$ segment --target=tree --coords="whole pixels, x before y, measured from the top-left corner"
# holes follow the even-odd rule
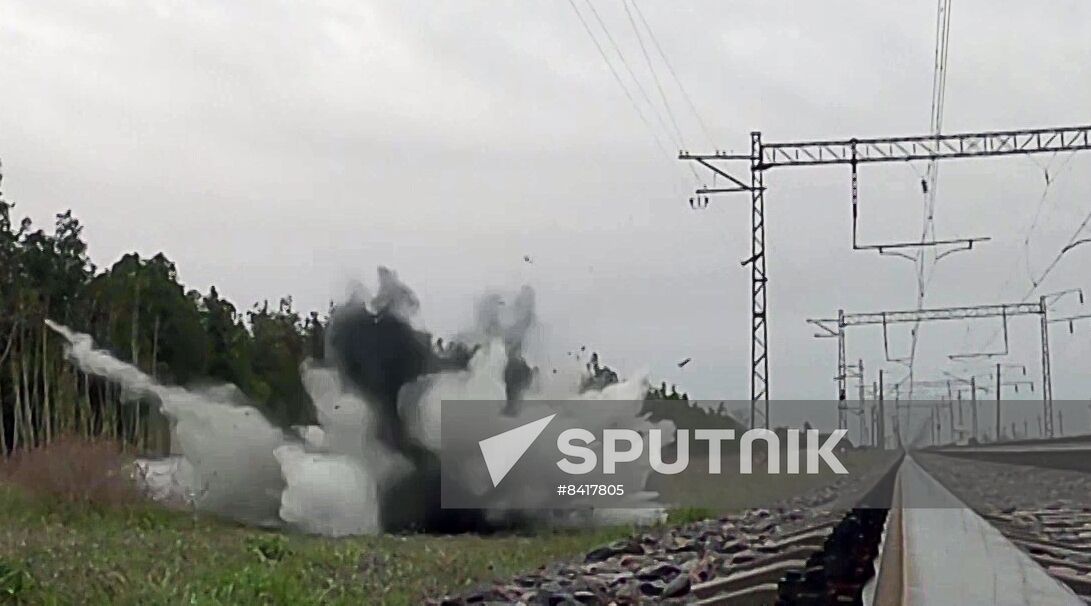
[[[309,397],[304,388],[300,375],[300,363],[308,354],[311,339],[299,314],[293,309],[291,297],[281,298],[277,311],[270,311],[267,301],[260,307],[256,306],[247,314],[253,336],[252,355],[252,366],[256,394],[260,396],[259,402],[267,416],[286,426],[315,423],[315,417]]]

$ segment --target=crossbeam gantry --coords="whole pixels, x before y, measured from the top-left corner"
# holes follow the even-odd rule
[[[816,337],[836,337],[838,341],[838,371],[836,377],[839,384],[839,425],[844,422],[840,413],[843,408],[847,370],[845,362],[846,329],[855,326],[881,325],[885,328],[888,324],[975,319],[981,318],[1038,315],[1040,320],[1041,360],[1044,433],[1048,437],[1053,437],[1053,405],[1050,354],[1048,336],[1048,302],[1051,296],[1041,296],[1037,303],[1013,303],[912,310],[882,311],[849,314],[840,309],[836,318],[820,319],[809,319],[809,323],[822,330]]]
[[[1091,150],[1091,125],[899,137],[859,138],[769,143],[763,141],[761,132],[751,132],[749,155],[718,151],[710,154],[694,154],[687,151],[680,152],[679,160],[696,162],[727,183],[725,187],[699,187],[694,192],[698,196],[732,193],[748,193],[751,199],[751,256],[741,263],[751,269],[751,424],[769,426],[768,294],[767,289],[764,174],[766,170],[780,167],[830,165],[851,165],[854,179],[859,164],[924,160],[930,161]],[[968,248],[985,237],[962,240],[923,242],[915,246],[963,244]],[[914,245],[909,243],[861,246],[854,242],[854,248],[883,250]],[[742,161],[749,165],[750,180],[738,176]]]

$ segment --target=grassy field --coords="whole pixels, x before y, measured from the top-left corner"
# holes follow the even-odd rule
[[[532,535],[460,536],[399,535],[331,539],[267,532],[208,517],[168,510],[151,504],[91,505],[35,496],[18,487],[0,482],[0,603],[59,604],[419,604],[423,597],[441,595],[535,568],[558,559],[576,557],[597,546],[632,533],[630,528],[614,528],[574,532],[544,532]],[[763,474],[710,481],[696,460],[688,472],[659,481],[666,502],[676,502],[680,496],[718,503],[720,511],[760,502],[765,505],[801,490],[801,483],[814,488],[833,479],[830,475],[795,477],[788,483],[770,482]],[[673,510],[669,523],[679,524],[716,514],[715,510],[700,507]],[[850,453],[844,462],[853,471],[876,463],[875,454]]]
[[[149,506],[132,506],[110,509],[49,503],[0,484],[0,603],[57,604],[419,604],[423,596],[433,596],[540,566],[552,560],[579,555],[593,547],[629,533],[627,529],[551,533],[528,536],[456,536],[390,535],[336,540],[271,533]]]

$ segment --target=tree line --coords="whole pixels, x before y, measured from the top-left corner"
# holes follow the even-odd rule
[[[287,296],[274,305],[263,303],[243,311],[221,296],[214,287],[206,293],[186,289],[179,281],[175,264],[162,253],[149,258],[129,253],[107,268],[97,269],[89,258],[80,223],[70,211],[58,214],[51,229],[37,228],[29,218],[13,219],[14,205],[0,197],[0,453],[44,445],[63,433],[115,439],[141,450],[163,450],[168,443],[167,427],[151,402],[130,401],[116,385],[81,372],[63,357],[63,341],[43,324],[46,317],[92,335],[98,345],[164,383],[192,385],[203,382],[233,384],[270,419],[284,426],[314,422],[313,408],[301,382],[298,365],[308,357],[322,358],[323,320],[317,313],[300,314]]]
[[[290,296],[241,311],[212,287],[205,293],[186,288],[179,282],[176,265],[162,253],[147,258],[130,252],[108,268],[97,268],[90,260],[81,224],[70,210],[57,215],[50,229],[37,228],[29,218],[13,219],[14,206],[0,195],[0,455],[49,443],[57,436],[68,434],[116,440],[140,451],[164,452],[169,446],[168,426],[151,401],[133,401],[115,384],[82,372],[63,357],[63,340],[44,325],[47,318],[92,335],[96,344],[165,384],[232,384],[271,421],[283,427],[316,422],[313,406],[298,372],[304,359],[323,359],[327,315],[296,311]],[[706,416],[711,412],[689,404],[687,395],[665,384],[648,390],[649,410],[656,418],[678,414]],[[617,374],[593,356],[582,389],[599,389],[618,380]],[[664,407],[662,401],[683,400],[682,406]]]

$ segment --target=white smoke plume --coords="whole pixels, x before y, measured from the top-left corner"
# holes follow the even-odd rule
[[[279,497],[284,488],[280,466],[273,454],[276,448],[288,443],[284,433],[267,421],[258,410],[250,406],[239,405],[230,398],[218,399],[210,392],[204,394],[177,387],[161,385],[132,365],[118,360],[105,351],[96,349],[90,336],[74,332],[47,319],[47,326],[67,338],[69,354],[85,372],[106,378],[122,386],[125,394],[133,398],[150,397],[158,400],[161,410],[172,421],[172,446],[183,452],[183,461],[176,466],[177,476],[171,479],[202,509],[235,518],[248,523],[265,525],[278,523]]]
[[[47,324],[68,341],[68,354],[82,370],[119,384],[127,395],[154,399],[172,424],[172,452],[180,452],[180,459],[143,462],[145,484],[160,495],[182,492],[196,508],[253,524],[282,526],[331,537],[410,527],[448,531],[470,530],[512,520],[511,511],[477,512],[473,521],[437,513],[440,405],[443,400],[495,400],[498,409],[475,420],[483,427],[503,431],[513,419],[541,417],[542,399],[627,400],[633,409],[589,419],[584,413],[578,420],[559,416],[553,423],[596,430],[603,427],[628,427],[643,431],[651,428],[639,409],[649,384],[641,377],[581,394],[579,372],[534,373],[521,356],[525,333],[535,321],[533,291],[524,287],[510,308],[493,295],[478,305],[478,325],[459,338],[478,340],[467,345],[467,361],[431,360],[431,342],[423,354],[408,322],[419,306],[415,296],[392,272],[381,267],[378,294],[367,304],[349,301],[341,314],[335,311],[327,354],[335,362],[326,367],[307,362],[301,370],[303,383],[314,404],[319,425],[284,431],[270,423],[257,409],[222,390],[195,391],[160,384],[136,368],[95,347],[91,337],[47,320]],[[506,497],[532,498],[551,483],[543,480],[532,487],[512,484],[496,503],[502,507]],[[531,449],[524,457],[538,459],[538,469],[555,471],[556,453],[543,447]],[[488,478],[467,473],[461,480],[469,492],[480,495],[492,488]],[[461,462],[480,454],[444,452],[444,469],[480,469]],[[612,476],[608,482],[644,487],[647,472],[636,470],[628,477]],[[625,519],[658,518],[657,509],[626,512]],[[632,494],[632,502],[654,506],[654,493]],[[518,519],[540,519],[551,516],[548,511],[523,512]]]

